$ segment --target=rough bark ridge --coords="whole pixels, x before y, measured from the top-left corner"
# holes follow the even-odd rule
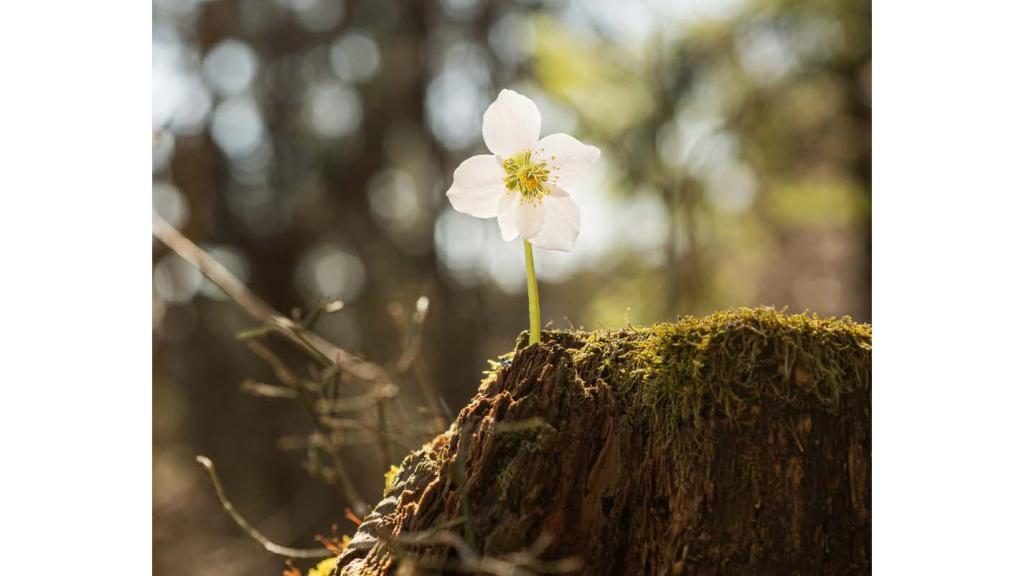
[[[870,565],[870,327],[847,320],[822,320],[761,309],[736,311],[647,328],[610,333],[548,332],[540,345],[520,346],[483,381],[479,392],[448,431],[405,459],[377,506],[340,557],[335,575],[433,574],[457,570],[466,557],[460,546],[530,568],[530,562],[514,555],[532,548],[542,560],[577,558],[579,574],[869,574]]]

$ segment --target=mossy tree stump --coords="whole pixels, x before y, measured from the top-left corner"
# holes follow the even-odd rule
[[[390,480],[384,497],[342,554],[335,574],[433,574],[467,570],[466,557],[476,554],[530,567],[523,553],[532,550],[534,567],[545,561],[575,559],[574,573],[599,575],[666,574],[868,574],[870,570],[870,326],[849,321],[784,315],[771,309],[733,311],[675,323],[608,333],[547,332],[539,345],[525,346],[525,340],[483,380],[479,392],[448,431],[406,458]]]

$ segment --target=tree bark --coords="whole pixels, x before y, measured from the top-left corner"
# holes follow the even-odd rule
[[[367,517],[339,559],[335,575],[464,573],[527,574],[558,570],[587,575],[660,574],[869,574],[870,566],[870,327],[852,322],[788,317],[764,309],[611,334],[546,333],[542,344],[520,347],[482,383],[479,392],[448,431],[405,459],[375,510]]]

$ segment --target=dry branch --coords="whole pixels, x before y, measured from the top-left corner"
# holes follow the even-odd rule
[[[327,365],[337,363],[347,372],[363,380],[372,382],[389,380],[386,371],[378,365],[364,360],[338,347],[279,313],[250,290],[224,266],[211,257],[154,212],[153,217],[153,234],[170,249],[195,267],[247,313],[251,317],[300,347],[312,352]]]
[[[197,456],[196,460],[204,467],[210,478],[222,507],[239,527],[254,540],[261,544],[267,551],[273,554],[294,558],[325,558],[331,556],[332,552],[326,548],[318,549],[300,549],[283,546],[273,542],[248,522],[234,507],[226,495],[213,463],[207,456]]]

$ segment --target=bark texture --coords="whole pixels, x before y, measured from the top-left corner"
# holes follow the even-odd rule
[[[556,568],[594,575],[651,574],[870,574],[870,327],[845,320],[822,320],[761,309],[737,311],[648,328],[611,333],[548,332],[540,345],[520,346],[497,366],[448,431],[406,458],[391,480],[383,499],[366,519],[341,556],[334,574],[532,573]]]

